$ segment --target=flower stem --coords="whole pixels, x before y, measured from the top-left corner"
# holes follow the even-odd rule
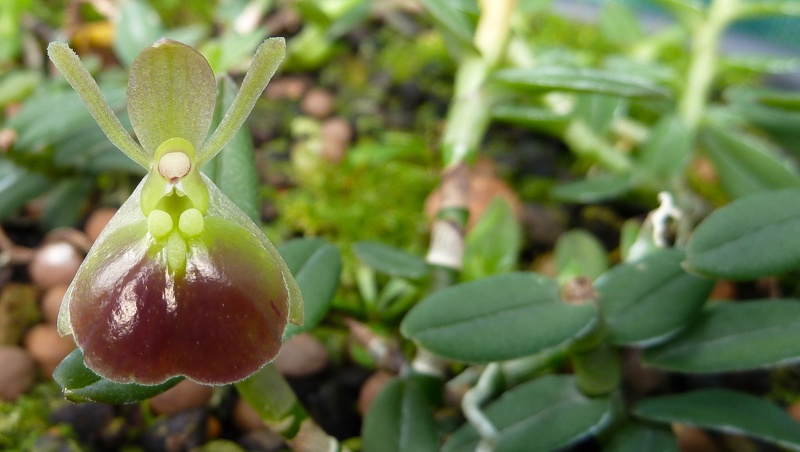
[[[678,105],[678,111],[680,116],[691,131],[695,131],[703,117],[710,93],[711,88],[718,69],[718,49],[719,41],[726,27],[736,18],[740,5],[740,0],[714,0],[709,7],[706,20],[695,26],[692,32],[691,57],[686,86]]]

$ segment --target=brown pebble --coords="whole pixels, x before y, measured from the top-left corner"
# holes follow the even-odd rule
[[[159,414],[170,415],[191,409],[204,407],[208,404],[211,398],[213,391],[212,387],[199,384],[189,380],[183,380],[175,386],[164,392],[150,399],[149,404],[153,411]]]
[[[78,268],[82,262],[83,257],[75,247],[69,243],[62,241],[55,241],[46,243],[37,249],[29,266],[29,273],[31,278],[36,285],[43,289],[47,289],[59,285],[69,284],[72,280],[77,272]]]
[[[380,392],[391,380],[394,376],[387,372],[379,370],[371,375],[364,383],[361,388],[359,394],[358,404],[359,412],[365,416],[374,399]]]
[[[330,92],[322,88],[312,88],[306,93],[301,102],[300,107],[303,112],[318,119],[324,119],[328,117],[333,113],[335,106],[335,98]]]
[[[111,219],[118,209],[110,208],[101,208],[94,211],[87,220],[84,230],[86,234],[93,243]]]
[[[21,347],[13,346],[0,345],[0,399],[9,402],[15,401],[18,397],[29,389],[33,382],[35,374],[35,363],[32,357]]]
[[[274,360],[274,364],[282,375],[295,378],[305,377],[313,375],[324,369],[328,363],[328,353],[324,346],[314,337],[307,333],[300,333],[286,341],[283,345],[278,355]]]
[[[265,91],[266,96],[272,99],[280,99],[284,98],[295,99],[300,99],[303,94],[308,88],[310,81],[304,77],[296,76],[287,76],[271,80]]]
[[[42,298],[41,307],[42,315],[45,321],[53,325],[56,325],[59,312],[63,299],[69,285],[60,284],[52,287],[45,292]]]
[[[74,350],[76,346],[71,336],[61,337],[58,333],[55,326],[47,324],[41,324],[32,328],[25,337],[25,347],[40,367],[44,375],[51,378],[53,372],[58,365],[68,354]]]
[[[236,426],[243,431],[247,432],[267,428],[267,426],[257,412],[244,399],[239,398],[234,406],[233,415],[233,419]]]
[[[672,428],[677,438],[678,445],[680,452],[715,452],[719,450],[717,446],[712,441],[706,432],[696,427],[683,424],[673,424]]]
[[[324,159],[330,162],[337,163],[341,161],[345,156],[351,140],[353,139],[353,129],[351,125],[346,119],[335,117],[324,121],[321,127],[322,146],[321,155]]]
[[[791,404],[786,408],[788,414],[799,423],[800,423],[800,400],[798,400]]]

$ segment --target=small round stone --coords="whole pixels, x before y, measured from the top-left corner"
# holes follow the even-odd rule
[[[42,315],[46,322],[55,325],[57,321],[58,314],[65,294],[69,285],[60,284],[52,287],[45,292],[42,298],[41,307]]]
[[[237,427],[246,432],[268,428],[264,421],[256,411],[244,399],[240,398],[237,400],[233,410],[233,421]]]
[[[171,181],[176,181],[187,174],[188,174],[191,168],[191,162],[188,156],[183,152],[170,152],[163,155],[159,161],[158,168],[159,173],[165,178]]]
[[[89,239],[93,242],[98,238],[102,231],[117,211],[117,209],[111,208],[101,208],[94,211],[87,220],[84,230]]]
[[[393,375],[385,371],[381,371],[379,370],[370,376],[363,384],[359,392],[358,407],[361,414],[365,416],[367,412],[377,394],[390,382],[393,377]]]
[[[40,324],[31,329],[25,338],[25,347],[39,365],[44,375],[50,378],[57,365],[71,352],[75,349],[76,345],[71,336],[61,337],[58,333],[55,326],[46,324]]]
[[[333,95],[327,90],[320,88],[311,88],[302,99],[301,106],[302,111],[318,119],[323,119],[328,117],[333,113],[335,106],[335,100]]]
[[[0,400],[11,402],[28,390],[33,382],[35,374],[35,363],[31,356],[23,349],[16,346],[4,345],[0,345]]]
[[[179,219],[179,229],[184,236],[189,237],[197,237],[202,233],[204,224],[203,214],[197,209],[191,208],[182,213]]]
[[[212,387],[199,384],[189,380],[183,380],[175,386],[164,392],[150,399],[149,404],[154,411],[159,414],[171,415],[183,411],[195,408],[200,408],[206,406],[210,401],[213,391]]]
[[[62,241],[55,241],[45,244],[36,250],[29,266],[29,273],[34,283],[39,287],[45,289],[61,284],[69,284],[76,274],[79,267],[83,260],[83,257],[74,246],[69,243]]]
[[[327,351],[320,341],[308,333],[301,333],[294,336],[284,343],[277,357],[275,358],[274,363],[281,374],[288,377],[299,378],[310,376],[322,371],[328,365],[328,356]]]

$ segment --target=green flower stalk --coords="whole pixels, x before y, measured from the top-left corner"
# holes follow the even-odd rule
[[[216,103],[216,78],[202,54],[183,44],[163,38],[141,52],[132,65],[127,92],[128,111],[138,144],[124,129],[74,52],[65,43],[51,43],[47,54],[80,96],[111,142],[149,172],[96,241],[66,293],[58,319],[59,333],[72,336],[83,352],[86,366],[111,382],[156,385],[180,374],[199,383],[217,385],[243,380],[269,362],[278,354],[287,322],[301,324],[303,315],[301,292],[285,264],[263,232],[198,169],[223,148],[241,126],[285,55],[285,41],[279,37],[266,40],[259,48],[237,96],[219,126],[207,139]]]

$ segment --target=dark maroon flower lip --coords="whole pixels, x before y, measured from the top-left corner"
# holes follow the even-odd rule
[[[73,290],[70,311],[72,331],[78,344],[84,352],[87,366],[109,380],[122,383],[159,384],[179,374],[203,384],[223,384],[241,380],[272,360],[279,351],[289,308],[289,294],[283,276],[265,252],[253,253],[261,245],[240,226],[227,220],[212,217],[207,219],[203,235],[190,243],[185,274],[173,275],[168,271],[162,245],[149,243],[141,234],[123,231],[111,239],[128,244],[118,249],[127,259],[109,259],[108,265],[99,265],[93,278],[77,282]],[[133,232],[147,228],[143,223],[128,229]]]

